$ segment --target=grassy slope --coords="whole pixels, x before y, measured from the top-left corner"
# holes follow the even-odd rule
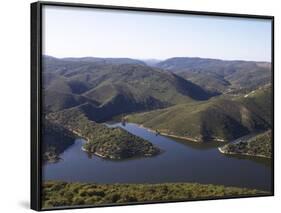
[[[170,73],[158,70],[147,66],[139,65],[132,65],[124,64],[122,65],[106,65],[93,72],[80,72],[68,78],[69,81],[77,80],[87,82],[92,88],[83,94],[89,98],[95,99],[99,102],[103,104],[115,97],[117,94],[125,95],[137,102],[146,98],[152,97],[164,103],[171,103],[169,104],[180,103],[193,99],[208,99],[208,94],[198,86]]]
[[[206,90],[207,91],[209,91],[213,93],[222,93],[227,90],[230,87],[231,83],[224,79],[224,77],[217,74],[212,73],[198,72],[181,72],[177,74],[192,82],[200,86]]]
[[[213,98],[208,101],[184,104],[173,106],[169,108],[129,115],[127,117],[128,121],[138,123],[155,130],[159,130],[160,132],[175,135],[194,138],[200,141],[202,138],[209,139],[216,138],[230,140],[241,136],[255,130],[265,130],[271,127],[271,86],[258,90],[246,97],[231,98],[223,97]]]
[[[228,144],[224,146],[219,148],[220,151],[225,154],[232,154],[247,155],[261,157],[271,158],[272,154],[272,134],[271,130],[265,132],[251,138],[246,141],[241,141],[237,143],[233,144]]]
[[[155,201],[194,199],[198,199],[209,198],[247,196],[263,194],[268,194],[265,192],[242,188],[219,186],[221,185],[211,185],[192,183],[177,183],[155,184],[98,184],[76,183],[71,183],[51,181],[43,182],[43,208],[59,206],[59,207],[77,205],[96,205],[120,203],[136,202]]]
[[[58,59],[50,57],[45,57],[44,70],[44,86],[45,92],[44,103],[48,112],[53,112],[87,103],[92,105],[94,113],[92,119],[99,122],[120,114],[160,108],[166,107],[175,104],[199,100],[207,100],[210,96],[201,87],[171,73],[144,65],[138,61],[126,59],[103,59],[93,58],[71,59]],[[94,114],[102,115],[99,119],[95,119]]]
[[[70,93],[70,92],[82,94],[90,98],[96,99],[102,104],[109,100],[117,94],[131,95],[136,101],[140,98],[148,97],[150,96],[163,102],[176,103],[191,99],[205,99],[210,96],[198,86],[179,77],[170,73],[138,63],[132,63],[130,64],[120,59],[116,59],[116,62],[112,63],[102,63],[98,60],[89,60],[77,59],[73,60],[61,59],[47,58],[45,65],[44,81],[47,89],[66,92]],[[83,89],[79,91],[78,87]]]
[[[64,109],[70,108],[75,106],[80,105],[88,101],[87,100],[87,99],[81,96],[70,93],[66,93],[60,92],[53,90],[44,90],[43,93],[44,111],[47,112],[53,112],[58,111]]]
[[[261,118],[271,126],[272,126],[272,87],[271,85],[267,85],[265,86],[260,88],[249,93],[243,97],[241,97],[237,100],[240,102],[244,105],[255,114],[259,116]]]

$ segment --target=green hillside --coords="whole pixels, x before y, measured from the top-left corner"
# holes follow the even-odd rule
[[[54,115],[64,116],[63,121],[69,119],[68,112],[71,118],[77,111],[88,120],[78,129],[89,128],[94,132],[100,127],[100,131],[107,134],[119,135],[117,140],[132,137],[116,130],[108,130],[106,126],[93,125],[90,121],[103,122],[126,113],[128,121],[137,123],[166,135],[196,141],[228,141],[256,131],[266,131],[272,127],[271,115],[272,111],[272,89],[270,84],[271,76],[271,64],[266,62],[228,61],[213,59],[191,58],[173,58],[157,63],[153,63],[153,68],[138,60],[125,58],[68,58],[60,59],[52,57],[44,56],[43,64],[44,68],[43,77],[44,86],[43,95],[44,114],[49,118]],[[129,145],[126,139],[122,150]],[[128,155],[138,155],[136,150],[133,154]],[[107,143],[103,140],[102,146]],[[87,126],[90,122],[91,128]]]
[[[178,105],[163,109],[129,115],[127,117],[127,121],[141,124],[146,127],[156,130],[165,135],[184,137],[187,139],[198,141],[213,140],[231,140],[247,134],[252,131],[268,129],[272,127],[270,114],[271,110],[271,87],[267,87],[255,91],[253,94],[246,97],[231,97],[223,96],[200,102]]]
[[[94,154],[100,157],[113,160],[129,158],[134,157],[147,157],[152,156],[158,154],[160,150],[151,143],[147,141],[129,133],[121,128],[110,128],[102,124],[98,124],[94,122],[89,120],[78,108],[72,108],[62,111],[48,114],[47,119],[51,122],[56,124],[70,131],[80,137],[84,138],[88,142],[83,145],[83,150],[91,154]]]
[[[201,86],[203,88],[207,91],[211,92],[213,94],[219,94],[225,92],[231,87],[231,83],[225,79],[224,78],[223,76],[214,73],[202,72],[179,72],[181,73],[177,73],[177,74],[194,83]]]
[[[212,92],[219,92],[223,93],[230,92],[234,92],[237,90],[245,89],[249,89],[253,90],[259,87],[271,82],[271,63],[266,62],[244,61],[233,60],[233,61],[226,60],[212,59],[201,58],[183,57],[175,57],[162,61],[155,65],[161,69],[168,70],[181,76],[191,81]]]
[[[199,100],[207,100],[211,95],[199,86],[188,81],[174,74],[155,68],[150,67],[142,63],[138,63],[132,59],[105,59],[89,58],[73,59],[75,58],[60,59],[49,57],[45,57],[43,78],[44,84],[44,103],[46,112],[54,112],[76,106],[82,108],[88,107],[84,112],[92,119],[98,122],[104,121],[112,118],[112,117],[120,114],[162,108],[181,103],[191,102]]]
[[[85,97],[69,93],[65,93],[56,91],[48,90],[44,90],[43,93],[43,98],[44,108],[45,112],[53,112],[72,107],[83,104],[83,103],[87,102],[87,99]]]
[[[191,99],[198,100],[203,100],[209,97],[207,93],[198,86],[183,79],[176,75],[146,66],[136,65],[117,65],[112,66],[107,66],[93,74],[92,78],[98,83],[94,89],[87,92],[85,95],[94,99],[100,90],[107,88],[107,93],[104,94],[103,101],[107,100],[116,94],[125,94],[133,97],[137,100],[144,97],[150,96],[163,102],[171,104],[184,102]],[[99,88],[103,86],[103,89]]]
[[[248,108],[253,113],[260,117],[262,119],[271,126],[272,126],[272,117],[273,109],[272,111],[273,105],[272,101],[273,97],[272,90],[272,86],[273,85],[269,84],[267,85],[259,88],[259,89],[251,91],[242,97],[241,96],[238,100]]]
[[[220,151],[225,154],[231,154],[244,155],[260,157],[271,158],[272,156],[272,131],[270,130],[252,137],[250,139],[246,140],[239,141],[238,143],[231,143],[219,148]]]

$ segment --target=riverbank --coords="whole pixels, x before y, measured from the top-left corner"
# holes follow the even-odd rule
[[[106,156],[101,154],[101,153],[94,152],[94,153],[88,151],[84,146],[83,144],[81,147],[81,150],[90,154],[93,154],[99,157],[103,158],[107,158]],[[90,139],[86,137],[85,138],[82,134],[75,130],[70,129],[70,131],[79,137],[83,138],[86,142],[87,143],[89,144],[90,143]]]
[[[63,159],[61,158],[60,158],[59,154],[54,151],[53,151],[49,150],[51,151],[45,151],[43,154],[43,158],[42,156],[43,162],[44,163],[57,163]]]
[[[93,153],[89,152],[82,144],[81,149],[81,150],[90,154],[93,154],[99,157],[106,159],[107,157],[107,156],[100,154],[102,153],[95,152]],[[79,137],[83,138],[85,141],[85,142],[89,144],[90,143],[90,139],[86,137],[85,138],[82,134],[75,130],[69,130],[73,133]],[[112,159],[114,159],[113,157]]]
[[[175,138],[184,140],[189,141],[200,143],[201,141],[195,138],[190,137],[186,137],[172,134],[164,133],[166,132],[161,132],[161,130],[157,130],[157,131],[144,126],[142,124],[132,123],[140,127],[145,129],[150,132],[164,136],[171,137],[171,138]]]
[[[241,152],[231,152],[224,149],[222,148],[224,147],[218,147],[218,149],[220,152],[220,153],[228,155],[237,155],[235,156],[239,155],[242,156],[257,157],[269,159],[270,159],[272,158],[264,155],[258,154],[243,153]]]
[[[163,136],[157,136],[153,133],[134,124],[128,123],[123,127],[127,131],[149,141],[162,151],[159,155],[152,157],[146,157],[142,156],[123,159],[119,160],[103,159],[93,154],[89,154],[81,150],[81,145],[87,143],[82,139],[77,139],[72,147],[60,156],[65,160],[53,165],[46,165],[44,175],[44,180],[62,180],[87,182],[106,183],[110,184],[117,183],[154,183],[177,182],[187,182],[194,181],[202,183],[211,183],[221,185],[234,185],[238,187],[245,187],[254,188],[262,190],[270,190],[271,171],[270,162],[261,159],[241,157],[239,156],[231,157],[222,154],[216,149],[221,143],[204,143],[204,144],[182,141]],[[121,123],[110,124],[111,127],[121,127]],[[197,172],[193,172],[195,168],[200,168]],[[217,176],[225,177],[219,180]],[[158,165],[164,165],[165,169]],[[240,173],[241,169],[244,173]],[[78,175],[76,171],[80,171]]]
[[[147,130],[147,131],[155,133],[156,135],[160,135],[169,137],[177,139],[180,139],[188,142],[203,143],[202,137],[191,137],[178,135],[165,132],[165,130],[161,129],[159,129],[155,130],[147,127],[142,124],[137,123],[133,122],[127,122],[136,125],[139,127],[140,127]],[[226,141],[226,140],[222,138],[215,137],[210,139],[209,140],[209,141],[220,142],[225,143]],[[112,121],[113,125],[115,123],[121,123],[120,119],[116,119]],[[126,115],[124,118],[127,119]],[[108,124],[107,122],[106,124]]]
[[[81,149],[81,150],[90,154],[94,154],[95,155],[102,158],[108,158],[104,155],[103,155],[100,153],[95,152],[93,153],[89,152],[82,144]],[[71,131],[79,137],[83,138],[85,141],[85,142],[89,144],[90,143],[90,139],[86,137],[85,137],[80,133],[77,131],[73,130]]]
[[[52,122],[62,126],[70,131],[74,134],[86,140],[86,143],[83,144],[83,148],[82,150],[89,153],[105,159],[116,160],[138,157],[148,157],[153,156],[160,153],[160,149],[156,147],[150,142],[134,135],[119,127],[115,128],[110,128],[103,124],[100,124],[90,120],[81,112],[74,109],[49,114],[47,118]]]
[[[144,126],[142,124],[132,123],[140,127],[145,129],[150,132],[164,136],[170,137],[172,138],[184,140],[188,142],[202,143],[204,142],[200,139],[192,137],[182,136],[177,135],[173,134],[170,134],[162,131],[162,133],[160,128],[159,132],[157,129],[157,131]],[[225,140],[223,139],[218,138],[214,138],[213,140],[212,138],[212,141],[219,142],[225,142]]]
[[[268,131],[261,133],[248,137],[240,139],[239,139],[234,143],[230,143],[224,146],[218,148],[219,151],[224,154],[233,155],[240,155],[256,157],[271,159],[272,151],[272,135],[271,130],[268,130]]]
[[[91,142],[90,138],[84,136],[83,134],[76,130],[70,129],[69,129],[71,132],[75,134],[79,137],[83,138],[86,142],[86,143],[82,145],[81,150],[90,154],[92,154],[104,159],[115,160],[120,160],[125,159],[120,156],[113,155],[115,154],[113,153],[111,154],[106,152],[106,150],[102,149],[94,149],[92,150],[86,147],[91,147]],[[150,153],[152,152],[148,152],[143,154],[144,157],[151,157],[156,154],[156,152]],[[132,156],[133,158],[140,157],[139,155],[134,155],[136,156]],[[104,151],[106,153],[103,153]],[[160,154],[160,149],[159,152]],[[102,150],[103,152],[101,152]],[[127,131],[126,132],[127,134]],[[98,150],[100,151],[97,151]]]

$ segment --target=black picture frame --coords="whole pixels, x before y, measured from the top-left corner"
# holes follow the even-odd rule
[[[255,197],[274,196],[274,16],[256,15],[243,14],[210,12],[167,9],[148,8],[105,5],[98,5],[74,3],[50,2],[38,2],[31,3],[31,184],[31,209],[39,211],[44,210],[70,209],[94,207],[130,205],[176,202],[195,201],[236,198]],[[272,121],[273,125],[272,130],[272,164],[272,179],[271,194],[265,195],[242,196],[236,197],[231,196],[229,197],[218,198],[214,197],[205,199],[189,199],[166,201],[128,203],[126,204],[109,204],[97,206],[89,205],[77,206],[61,207],[49,209],[42,209],[41,202],[41,184],[42,180],[41,167],[41,137],[42,130],[41,126],[42,116],[42,80],[41,76],[42,64],[42,6],[60,6],[67,7],[108,9],[112,10],[135,11],[159,13],[190,15],[202,15],[220,17],[229,17],[270,20],[272,32],[271,43],[272,83]]]

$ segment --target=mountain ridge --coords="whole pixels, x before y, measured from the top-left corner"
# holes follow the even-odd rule
[[[91,106],[87,106],[100,113],[103,108],[110,115],[115,116],[124,113],[161,108],[188,101],[206,100],[213,95],[207,92],[199,86],[177,75],[157,68],[153,68],[142,64],[98,64],[91,62],[71,61],[75,64],[69,68],[69,64],[55,58],[50,67],[47,60],[45,65],[48,67],[43,74],[45,76],[44,80],[45,102],[47,106],[54,105],[53,107],[49,107],[50,111],[59,110],[66,108],[78,106],[87,102],[92,101]],[[56,95],[56,103],[49,94],[53,94],[56,92],[63,95],[60,97]]]

